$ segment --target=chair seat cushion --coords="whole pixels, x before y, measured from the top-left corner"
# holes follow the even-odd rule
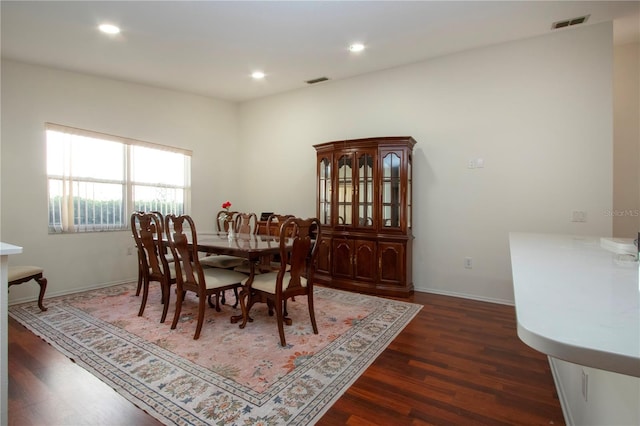
[[[272,294],[275,294],[276,283],[278,272],[274,271],[254,276],[254,279],[252,283],[252,289],[258,290]],[[286,272],[283,278],[283,290],[287,289],[291,278],[290,273]],[[301,277],[301,283],[302,287],[306,287],[308,281],[303,277]],[[248,278],[245,278],[242,282],[243,286],[247,282]]]
[[[270,267],[274,270],[279,270],[281,266],[281,264],[282,263],[273,261],[271,262],[270,263]],[[290,263],[289,265],[288,263],[285,268],[286,268],[286,271],[290,271],[291,267]]]
[[[207,289],[211,289],[232,286],[235,284],[239,285],[247,276],[243,274],[232,270],[217,268],[205,268],[203,270]]]
[[[251,273],[251,266],[248,260],[246,258],[241,265],[234,268],[233,270],[248,275]],[[259,264],[255,264],[254,267],[254,274],[257,274],[256,275],[261,273]]]
[[[227,255],[214,255],[205,257],[199,259],[202,266],[206,266],[216,268],[221,268],[228,269],[236,267],[241,265],[245,259],[239,257]]]
[[[8,271],[8,283],[16,280],[20,280],[25,278],[43,273],[43,269],[39,267],[35,266],[9,266]]]

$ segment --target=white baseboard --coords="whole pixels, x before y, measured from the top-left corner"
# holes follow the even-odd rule
[[[436,294],[455,297],[468,299],[492,303],[514,306],[514,301],[510,300],[492,298],[470,294],[453,292],[439,289],[426,288],[422,288],[414,287],[414,291]]]
[[[78,288],[62,291],[52,291],[50,292],[48,287],[44,298],[44,302],[48,298],[66,295],[91,290],[103,288],[132,282],[137,281],[137,278],[132,278],[126,280],[100,284]],[[15,299],[8,303],[8,306],[39,300],[37,295],[32,297],[24,297]]]

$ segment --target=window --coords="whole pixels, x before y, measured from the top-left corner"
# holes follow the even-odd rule
[[[48,221],[50,233],[86,232],[100,231],[129,230],[130,212],[138,210],[182,214],[189,209],[190,191],[190,151],[54,124],[46,123],[48,195]]]

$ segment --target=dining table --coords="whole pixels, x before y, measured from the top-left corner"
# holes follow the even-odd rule
[[[231,322],[236,323],[241,320],[239,327],[244,328],[247,322],[253,321],[249,316],[250,304],[248,308],[245,298],[247,302],[251,296],[251,285],[258,270],[271,270],[269,263],[271,257],[280,253],[280,237],[271,235],[216,232],[197,232],[197,250],[216,255],[229,255],[244,258],[248,260],[250,271],[247,281],[243,285],[239,297],[242,314],[231,317]],[[290,252],[293,245],[293,239],[288,238],[285,242],[285,249]]]

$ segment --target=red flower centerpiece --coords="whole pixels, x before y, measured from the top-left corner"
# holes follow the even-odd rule
[[[233,204],[229,201],[225,201],[221,206],[226,212],[225,214],[220,216],[220,218],[222,221],[222,225],[224,230],[229,230],[231,234],[232,232],[233,234],[233,227],[231,223],[232,217],[229,211],[229,209],[232,205]]]

